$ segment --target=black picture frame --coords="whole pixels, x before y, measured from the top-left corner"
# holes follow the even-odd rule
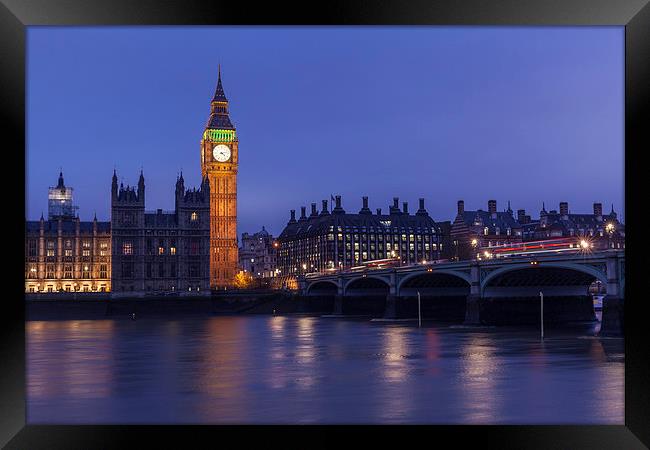
[[[24,187],[26,39],[26,26],[109,25],[253,25],[257,24],[302,25],[569,25],[616,25],[625,27],[625,185],[627,242],[626,268],[625,317],[625,426],[381,426],[372,427],[160,426],[59,426],[25,425],[25,321],[22,261],[8,264],[4,270],[5,290],[2,315],[0,430],[0,444],[10,448],[121,448],[136,444],[138,437],[163,443],[164,447],[197,447],[202,440],[211,446],[225,443],[226,436],[241,445],[261,437],[263,444],[277,443],[283,446],[342,445],[348,443],[350,431],[364,431],[368,441],[386,442],[387,438],[402,438],[414,430],[430,445],[445,442],[463,445],[470,439],[475,445],[504,448],[643,448],[650,445],[650,406],[647,338],[643,333],[647,318],[641,283],[645,260],[639,233],[645,208],[642,192],[644,165],[637,160],[649,149],[649,127],[642,118],[647,117],[650,101],[650,8],[647,0],[527,0],[487,1],[483,0],[443,1],[330,1],[315,5],[307,2],[298,5],[226,1],[177,1],[2,0],[0,7],[0,105],[5,132],[3,136],[3,178],[5,189],[5,239],[16,248],[5,247],[5,259],[23,258],[23,241],[10,237],[24,235],[23,219],[12,219],[17,210],[25,212],[25,200],[15,193]]]

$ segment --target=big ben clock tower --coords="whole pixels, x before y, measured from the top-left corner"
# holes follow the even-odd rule
[[[238,140],[235,128],[229,119],[228,102],[223,90],[219,66],[217,87],[211,103],[211,111],[201,141],[201,160],[202,176],[208,178],[210,193],[210,287],[216,289],[232,286],[238,265],[237,227],[237,181],[238,159]]]

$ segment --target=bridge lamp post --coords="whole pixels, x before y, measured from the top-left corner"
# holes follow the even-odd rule
[[[474,255],[476,255],[477,260],[478,258],[478,254],[476,253],[476,249],[478,245],[478,240],[475,238],[471,240],[471,244],[473,251]]]
[[[615,228],[614,224],[610,222],[610,223],[607,224],[605,228],[607,233],[608,233],[608,249],[612,248],[612,244],[611,242],[613,234],[615,230]]]

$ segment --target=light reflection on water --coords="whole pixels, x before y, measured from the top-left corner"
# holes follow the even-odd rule
[[[543,343],[534,330],[509,328],[472,329],[429,324],[419,329],[411,325],[371,323],[367,321],[281,316],[239,316],[206,318],[31,322],[27,322],[27,414],[29,423],[457,423],[478,424],[507,423],[564,423],[623,424],[624,415],[624,362],[623,340],[594,338],[592,329],[549,330]]]

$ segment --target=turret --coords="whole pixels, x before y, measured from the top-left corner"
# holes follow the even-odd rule
[[[344,214],[345,212],[341,205],[341,197],[342,196],[339,195],[335,196],[335,207],[332,212],[332,214]]]
[[[144,180],[143,171],[141,170],[139,178],[137,191],[138,193],[138,201],[143,203],[144,205],[145,199],[145,184]]]
[[[118,188],[116,171],[114,168],[113,178],[112,176],[111,194],[111,198],[113,201],[117,199],[118,192]]]

